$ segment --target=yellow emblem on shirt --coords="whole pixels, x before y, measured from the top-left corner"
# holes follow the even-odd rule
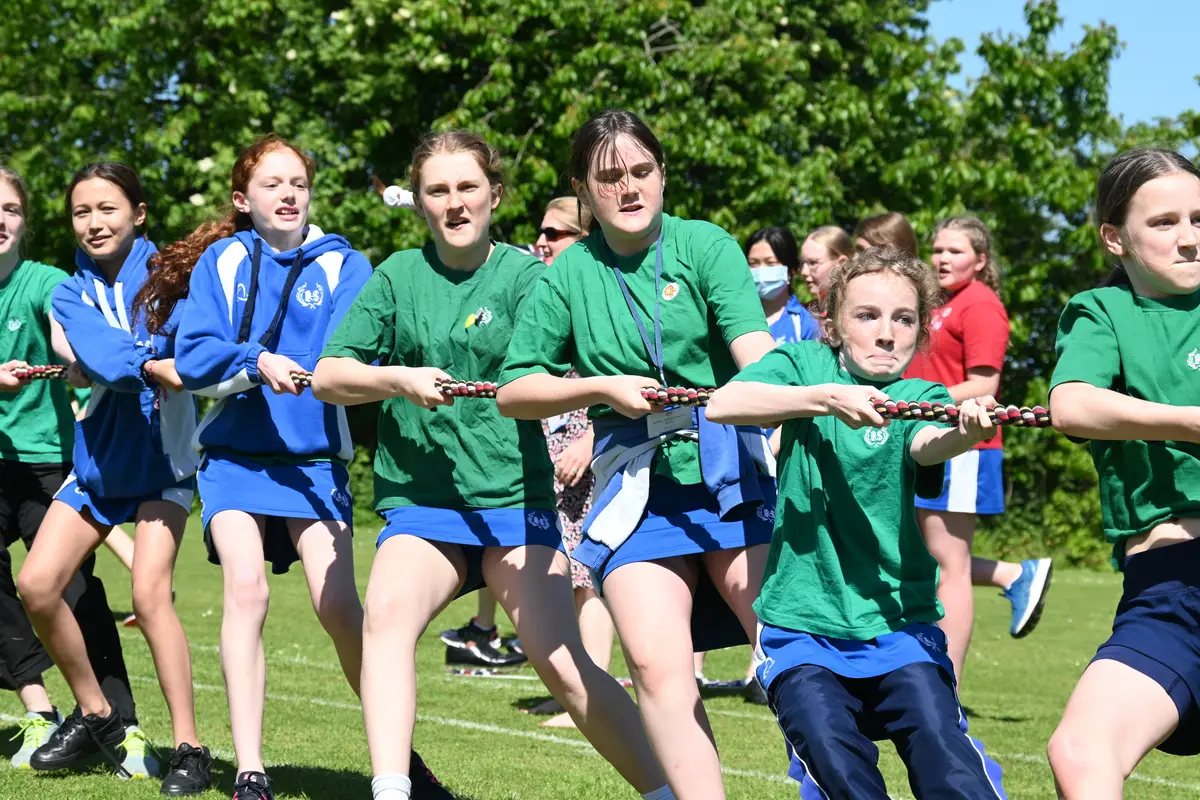
[[[464,328],[468,328],[475,324],[476,320],[476,315],[473,313],[466,318],[464,325]]]

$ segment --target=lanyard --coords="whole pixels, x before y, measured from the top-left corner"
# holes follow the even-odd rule
[[[286,277],[279,305],[267,329],[258,342],[264,347],[271,348],[271,343],[284,319],[292,291],[303,267],[303,251],[301,246]],[[255,239],[251,264],[250,287],[240,323],[237,343],[248,342],[257,299],[260,267],[262,254],[262,239]]]
[[[662,267],[663,263],[663,230],[660,226],[660,234],[656,243],[655,278],[654,310],[653,317],[655,342],[651,342],[627,284],[618,265],[614,263],[612,267],[629,309],[653,366],[658,370],[662,387],[668,385],[665,376],[660,312]]]

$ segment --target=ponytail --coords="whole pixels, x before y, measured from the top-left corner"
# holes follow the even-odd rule
[[[161,334],[177,303],[188,297],[191,272],[205,251],[215,242],[233,235],[240,230],[248,230],[252,225],[248,214],[232,211],[222,218],[204,223],[184,239],[173,243],[151,257],[147,279],[135,296],[133,303],[135,317],[144,313],[148,331],[153,334]]]

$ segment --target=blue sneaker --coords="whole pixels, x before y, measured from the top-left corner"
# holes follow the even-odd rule
[[[1040,619],[1051,580],[1052,570],[1052,560],[1048,558],[1021,561],[1022,573],[1003,594],[1012,603],[1012,621],[1010,631],[1011,637],[1020,638],[1032,632]]]

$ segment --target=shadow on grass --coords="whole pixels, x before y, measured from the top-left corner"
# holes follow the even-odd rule
[[[372,796],[371,777],[358,772],[305,765],[289,764],[275,764],[267,768],[275,794],[281,798],[294,797],[305,797],[323,800],[348,800]],[[214,759],[212,769],[214,788],[224,791],[231,791],[236,777],[233,763],[220,759]],[[413,800],[441,800],[444,796],[440,794],[431,795],[414,788]],[[472,796],[455,792],[452,796],[458,800],[477,800]]]
[[[275,791],[279,797],[305,797],[323,800],[347,800],[371,796],[371,777],[358,772],[303,765],[285,764],[267,768]],[[99,755],[74,768],[45,773],[37,773],[39,779],[46,780],[92,776],[108,780],[113,776],[113,767]],[[231,792],[236,777],[234,764],[222,759],[214,758],[212,764],[213,789],[221,793]],[[6,762],[20,747],[19,726],[7,722],[0,730],[0,757]],[[456,800],[477,800],[470,795],[454,793]],[[412,800],[429,799],[429,794],[415,793]],[[167,754],[156,748],[159,757],[165,759]],[[436,795],[437,800],[442,800],[442,796]],[[164,759],[163,768],[167,766]]]
[[[1033,718],[1027,715],[1017,716],[1000,713],[980,712],[964,705],[963,711],[969,720],[976,719],[1007,723],[1025,723],[1031,721]]]

